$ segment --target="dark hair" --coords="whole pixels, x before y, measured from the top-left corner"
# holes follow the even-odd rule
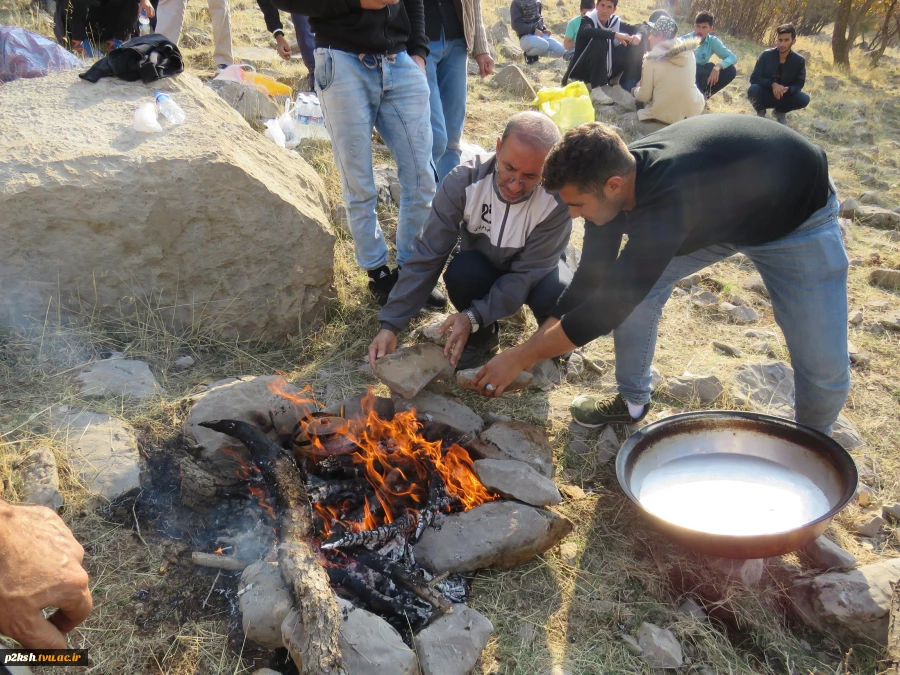
[[[776,35],[785,34],[791,34],[792,38],[796,40],[796,31],[794,25],[791,23],[786,23],[779,26],[776,30]]]
[[[658,19],[664,16],[671,18],[670,14],[664,9],[655,9],[651,14],[648,21],[651,24],[655,23]]]
[[[595,5],[594,0],[581,0],[580,9],[585,9],[590,10],[594,9]]]
[[[592,122],[570,129],[559,143],[555,145],[546,158],[543,170],[543,185],[548,191],[555,192],[568,185],[573,186],[581,192],[602,196],[603,189],[610,177],[627,175],[635,171],[635,161],[621,137],[610,127],[598,122]]]
[[[715,25],[714,24],[714,16],[711,12],[707,11],[700,11],[696,16],[694,23],[697,24],[703,23],[707,23],[711,26]]]
[[[618,0],[608,0],[613,4],[614,8],[617,8],[618,2]],[[599,0],[597,0],[597,3],[595,4],[599,4]]]

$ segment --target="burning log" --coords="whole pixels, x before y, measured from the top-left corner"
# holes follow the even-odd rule
[[[303,639],[299,645],[302,656],[301,663],[297,664],[302,675],[347,675],[338,645],[340,616],[327,574],[317,560],[317,553],[309,543],[309,539],[314,536],[312,511],[299,470],[293,458],[275,444],[258,428],[244,422],[231,420],[218,420],[200,423],[204,426],[237,439],[247,447],[267,481],[273,488],[282,511],[280,522],[279,567],[284,578],[292,590],[303,631]]]
[[[417,603],[416,596],[410,595],[407,601],[399,591],[393,597],[383,593],[366,582],[365,578],[348,567],[328,566],[327,572],[331,582],[348,590],[360,599],[362,603],[373,611],[387,616],[398,628],[402,628],[404,621],[415,628],[425,625],[431,618],[433,613],[432,607],[424,604]],[[402,619],[398,624],[397,619]]]
[[[442,595],[431,586],[420,570],[414,571],[399,563],[366,549],[358,549],[349,553],[354,558],[361,563],[392,579],[412,591],[419,597],[429,603],[438,611],[432,616],[432,620],[438,616],[452,612],[452,606]]]
[[[321,545],[322,549],[327,550],[360,546],[372,549],[385,544],[393,539],[405,539],[417,528],[419,517],[407,513],[391,523],[382,526],[374,529],[343,534],[333,541],[327,541]]]
[[[354,506],[358,505],[364,499],[367,492],[368,482],[362,478],[324,482],[308,489],[312,502],[325,505],[339,504],[348,500],[355,501]]]
[[[199,566],[215,568],[228,571],[241,571],[251,564],[250,562],[238,559],[232,556],[199,552],[192,552],[192,563]]]

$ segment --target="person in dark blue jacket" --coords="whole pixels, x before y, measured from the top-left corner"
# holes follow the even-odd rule
[[[758,116],[765,117],[768,109],[774,109],[774,117],[779,123],[786,124],[786,113],[807,107],[811,98],[802,91],[806,76],[806,66],[804,58],[791,50],[796,41],[796,32],[794,26],[789,23],[777,27],[777,46],[764,51],[760,56],[750,77],[751,86],[748,90],[748,97]]]

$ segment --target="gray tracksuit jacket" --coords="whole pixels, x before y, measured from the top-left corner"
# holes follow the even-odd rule
[[[571,232],[571,221],[566,205],[539,186],[526,198],[515,203],[504,201],[495,186],[495,154],[481,156],[459,166],[445,177],[434,199],[431,213],[414,244],[412,257],[405,263],[387,304],[378,313],[382,328],[398,332],[406,328],[412,318],[420,311],[439,278],[446,262],[459,241],[462,250],[477,250],[487,257],[494,266],[506,273],[497,280],[486,297],[473,303],[472,309],[482,326],[516,313],[535,286],[556,267],[567,246]]]

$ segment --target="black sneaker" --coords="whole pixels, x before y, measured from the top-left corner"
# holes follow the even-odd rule
[[[386,265],[383,265],[376,269],[368,271],[369,280],[368,285],[369,290],[379,305],[383,307],[387,302],[390,295],[391,291],[396,283],[398,276],[396,271],[392,272]]]
[[[783,125],[787,125],[786,116],[786,112],[774,111],[773,115],[774,115],[775,120],[779,123]]]
[[[756,111],[757,116],[761,118],[765,118],[767,115],[767,111],[764,109],[760,110]]]
[[[447,306],[447,298],[439,288],[434,287],[426,300],[425,305],[432,308],[442,309]],[[399,274],[402,268],[398,266],[395,271],[395,275],[399,278]]]
[[[525,63],[528,65],[532,65],[538,62],[540,57],[536,56],[530,56],[526,54],[524,58],[525,58]]]
[[[499,325],[495,323],[480,330],[488,331],[482,339],[481,332],[471,335],[465,346],[456,366],[456,370],[466,370],[484,365],[497,351],[499,347]]]
[[[644,406],[644,410],[638,418],[633,418],[630,413],[626,402],[620,393],[613,397],[604,399],[588,396],[580,396],[575,399],[569,408],[575,423],[585,427],[594,428],[610,424],[633,424],[639,422],[645,418],[650,408],[649,402]]]

